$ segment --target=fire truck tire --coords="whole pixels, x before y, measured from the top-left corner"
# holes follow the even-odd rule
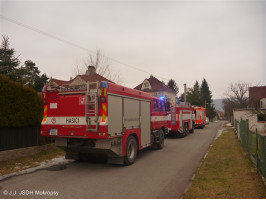
[[[184,125],[184,131],[183,129],[184,133],[183,132],[184,136],[188,136],[189,132],[188,124],[186,122]]]
[[[157,149],[162,149],[164,146],[164,139],[165,139],[163,130],[159,130],[159,140],[157,144]]]
[[[194,133],[195,126],[193,122],[192,124],[192,129],[188,131],[190,132],[188,133]]]
[[[126,150],[126,156],[124,158],[124,164],[128,166],[129,165],[133,164],[135,162],[137,155],[137,143],[135,137],[131,136],[129,136],[127,141]]]

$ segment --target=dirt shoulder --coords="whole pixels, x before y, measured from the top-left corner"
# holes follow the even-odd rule
[[[220,199],[255,199],[266,198],[266,188],[261,178],[249,159],[247,154],[244,152],[240,142],[237,138],[232,128],[227,128],[222,134],[214,143],[207,156],[196,175],[189,190],[184,194],[183,198],[202,199],[206,198],[211,199],[219,198]]]

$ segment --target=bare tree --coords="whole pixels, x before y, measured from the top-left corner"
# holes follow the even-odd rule
[[[238,105],[238,106],[243,108],[248,106],[248,91],[251,84],[244,82],[239,81],[239,82],[233,84],[233,83],[230,84],[229,89],[228,97],[232,100],[236,101]]]
[[[91,54],[83,61],[83,65],[82,66],[76,65],[76,67],[74,69],[74,76],[80,75],[81,74],[85,74],[86,71],[88,66],[94,66],[96,69],[96,73],[118,84],[120,84],[123,82],[120,76],[119,72],[110,69],[112,64],[108,58],[102,54],[100,50],[97,50],[96,54]]]
[[[233,115],[233,109],[236,108],[244,108],[248,107],[249,103],[248,91],[251,84],[249,83],[238,81],[238,82],[233,84],[233,83],[230,84],[227,91],[225,93],[226,99],[223,100],[223,105],[225,113],[225,116],[229,119],[231,119]]]

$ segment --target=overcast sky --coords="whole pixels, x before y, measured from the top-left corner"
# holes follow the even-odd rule
[[[180,89],[179,96],[183,89],[184,82],[191,88],[197,79],[201,84],[202,78],[206,79],[215,98],[221,98],[231,82],[243,81],[266,86],[266,1],[217,0],[207,1],[200,0],[188,1],[88,1],[22,1],[0,0],[0,12],[3,16],[47,33],[95,52],[98,48],[105,55],[127,65],[125,65],[111,61],[113,71],[118,72],[123,80],[123,85],[130,87],[135,87],[152,74],[159,79],[166,78],[165,82],[171,78],[176,81]],[[22,62],[29,59],[36,63],[42,73],[46,73],[50,77],[67,80],[72,76],[76,65],[83,66],[83,60],[87,58],[90,52],[67,44],[5,20],[2,16],[0,20],[0,33],[9,36],[11,45],[16,51]],[[128,65],[149,72],[145,73],[131,68]]]

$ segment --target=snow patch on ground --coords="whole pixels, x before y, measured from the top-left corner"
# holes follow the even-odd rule
[[[220,131],[219,129],[216,135],[215,140],[222,134],[223,130],[222,128]]]
[[[66,164],[74,161],[70,160],[66,160],[64,156],[59,156],[61,157],[54,158],[50,160],[47,160],[40,162],[40,165],[36,167],[29,168],[21,171],[8,174],[4,175],[0,175],[0,181],[7,178],[14,176],[25,174],[31,173],[36,171],[40,169],[47,168],[55,165]]]
[[[227,123],[226,125],[225,123],[225,127],[232,127],[232,124],[231,123]]]

